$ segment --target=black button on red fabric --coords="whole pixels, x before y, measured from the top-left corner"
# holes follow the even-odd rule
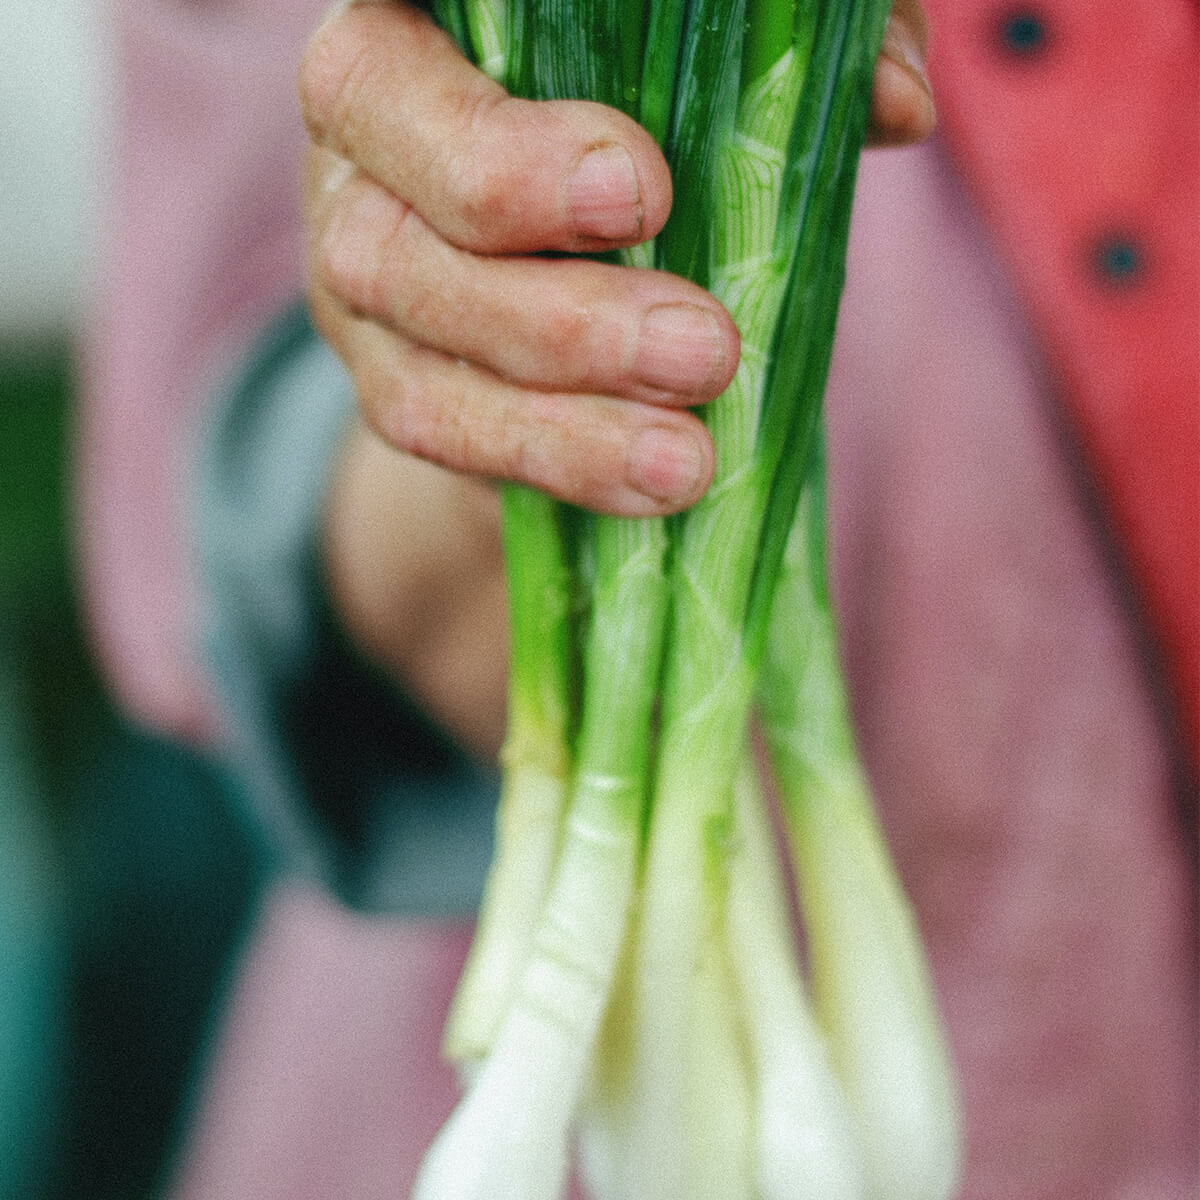
[[[1200,280],[1195,234],[1200,188],[1195,103],[1198,92],[1197,0],[924,0],[934,35],[930,65],[943,139],[974,193],[1060,386],[1056,389],[1122,562],[1134,587],[1147,641],[1154,640],[1182,718],[1181,734],[1200,755],[1200,626],[1196,621],[1195,581],[1200,578],[1200,541],[1196,534],[1196,464],[1200,459],[1200,426],[1195,419],[1200,363],[1195,317]]]
[[[1138,240],[1132,236],[1122,233],[1111,233],[1097,239],[1092,250],[1091,265],[1096,276],[1104,283],[1112,287],[1124,288],[1135,284],[1145,272],[1145,254]]]
[[[1017,60],[1032,60],[1041,55],[1049,45],[1049,25],[1039,9],[1022,7],[1007,10],[1001,14],[996,27],[998,45],[1007,58]]]

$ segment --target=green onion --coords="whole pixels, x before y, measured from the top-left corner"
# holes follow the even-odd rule
[[[760,692],[764,726],[792,853],[804,917],[815,1005],[855,1120],[873,1197],[890,1200],[944,1200],[953,1194],[959,1171],[960,1122],[953,1077],[915,922],[892,864],[871,803],[868,783],[857,755],[847,699],[838,664],[836,633],[825,572],[822,456],[811,467],[800,516],[792,532],[776,590]]]
[[[570,767],[570,609],[572,584],[562,515],[548,496],[508,484],[503,491],[502,512],[510,622],[510,664],[507,730],[501,757],[503,783],[497,816],[496,845],[475,937],[446,1028],[445,1049],[449,1057],[467,1070],[486,1055],[533,936],[559,850]]]
[[[834,1070],[828,1045],[810,1007],[796,951],[787,892],[754,761],[746,754],[734,795],[736,842],[730,857],[724,934],[733,971],[744,1039],[753,1065],[755,1129],[754,1168],[758,1196],[765,1200],[847,1200],[865,1195],[863,1157],[856,1139],[851,1111]]]
[[[634,895],[651,749],[651,726],[666,617],[666,523],[599,517],[582,527],[591,571],[590,604],[580,663],[584,680],[562,843],[536,919],[522,903],[518,938],[528,940],[528,956],[510,974],[485,1057],[472,1072],[466,1096],[428,1155],[416,1196],[535,1197],[557,1195],[564,1183],[570,1122],[585,1083],[586,1069],[611,987]],[[617,5],[594,3],[585,14],[558,0],[536,0],[517,77],[522,91],[533,96],[591,95],[619,105],[626,95],[619,54],[607,58],[600,50],[618,45]],[[529,549],[562,544],[552,516],[517,495],[505,496],[505,512],[520,514],[507,528],[506,555],[521,561]],[[528,670],[540,678],[547,676],[542,649],[521,636],[520,651],[530,655],[512,673]],[[486,1165],[473,1176],[463,1173],[462,1162]],[[499,907],[489,886],[487,911]],[[545,864],[543,842],[533,856]],[[514,639],[525,617],[514,617]],[[502,845],[506,860],[520,853]]]
[[[564,1189],[574,1146],[594,1200],[785,1200],[943,1200],[956,1173],[958,1126],[951,1076],[914,927],[875,826],[848,723],[824,578],[820,412],[841,289],[853,186],[889,0],[439,0],[438,17],[475,60],[518,95],[596,99],[632,114],[662,143],[676,191],[671,217],[655,242],[622,253],[625,264],[673,270],[707,287],[729,309],[742,334],[742,359],[730,388],[702,412],[718,450],[714,485],[680,518],[637,520],[584,514],[512,484],[502,490],[512,653],[497,846],[475,941],[447,1026],[445,1052],[462,1068],[465,1096],[425,1158],[416,1200],[552,1200]],[[777,777],[812,967],[806,982],[792,927],[793,901],[748,745],[756,696]]]

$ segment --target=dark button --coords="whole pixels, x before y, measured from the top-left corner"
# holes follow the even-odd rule
[[[1045,50],[1049,40],[1048,25],[1037,8],[1022,7],[1009,10],[1002,14],[997,25],[997,39],[1001,48],[1009,57],[1019,59],[1031,59],[1037,57]]]
[[[1098,238],[1093,245],[1091,266],[1095,274],[1102,282],[1115,287],[1126,287],[1138,281],[1145,272],[1145,254],[1137,239],[1122,233],[1110,233]]]

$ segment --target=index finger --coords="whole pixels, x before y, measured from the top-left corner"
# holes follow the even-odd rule
[[[299,85],[303,113],[314,140],[350,161],[412,207],[447,240],[481,253],[523,253],[545,250],[588,252],[635,244],[654,236],[665,222],[672,198],[668,166],[652,138],[631,119],[609,107],[585,101],[533,102],[514,98],[466,61],[452,40],[421,12],[404,4],[357,4],[334,13],[315,33],[302,60]]]

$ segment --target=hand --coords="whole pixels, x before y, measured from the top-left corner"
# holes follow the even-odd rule
[[[874,146],[896,146],[910,144],[924,139],[932,133],[936,122],[934,102],[925,70],[925,59],[928,41],[928,28],[921,0],[894,0],[875,72],[868,144]]]
[[[534,251],[592,251],[634,244],[658,233],[670,209],[668,169],[652,139],[625,115],[593,103],[514,100],[465,61],[449,38],[414,8],[386,2],[353,5],[327,20],[311,41],[301,71],[300,94],[313,141],[306,174],[305,204],[310,240],[310,298],[317,322],[355,376],[366,422],[390,444],[462,471],[520,480],[586,507],[635,516],[674,511],[696,500],[710,480],[713,462],[710,438],[687,408],[714,397],[728,384],[738,361],[738,333],[724,310],[702,290],[675,277],[582,261],[528,257]],[[875,78],[873,139],[894,144],[921,136],[932,127],[933,109],[919,69],[926,32],[917,0],[898,0]]]
[[[708,432],[687,408],[717,396],[733,376],[739,353],[738,333],[726,312],[704,290],[673,276],[586,261],[532,257],[537,250],[592,251],[630,245],[654,236],[666,220],[672,196],[667,166],[650,136],[621,113],[587,102],[530,102],[512,98],[467,63],[451,41],[417,10],[386,1],[343,8],[316,31],[301,67],[300,95],[312,137],[304,183],[311,307],[320,329],[345,361],[356,383],[366,428],[354,432],[339,466],[327,510],[324,556],[333,600],[355,639],[467,744],[494,753],[503,732],[505,615],[494,493],[476,477],[511,477],[592,509],[631,515],[667,514],[696,501],[710,482],[714,455]],[[898,0],[875,79],[872,140],[879,144],[911,141],[932,129],[933,108],[919,68],[926,33],[919,3]],[[421,458],[457,469],[440,473]]]

